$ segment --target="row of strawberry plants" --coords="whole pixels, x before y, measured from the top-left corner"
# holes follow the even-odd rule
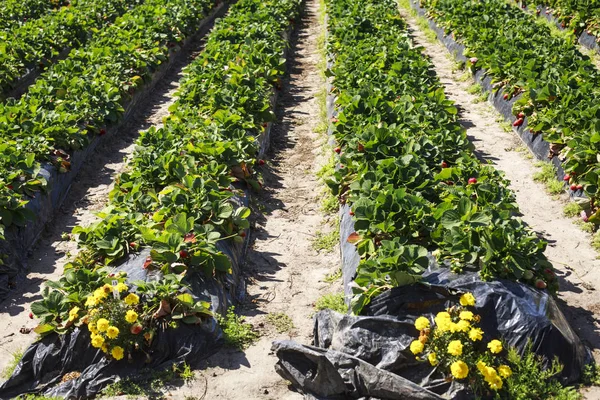
[[[471,60],[473,70],[483,68],[492,78],[496,89],[504,88],[504,98],[509,100],[518,95],[512,110],[517,118],[513,125],[518,127],[526,123],[532,135],[542,135],[543,139],[553,144],[550,155],[565,160],[563,165],[567,173],[565,180],[569,182],[572,191],[583,191],[591,199],[590,222],[599,223],[600,219],[596,199],[600,192],[600,161],[597,156],[600,144],[600,73],[587,56],[581,54],[573,43],[552,34],[551,30],[532,15],[525,13],[503,0],[453,2],[449,0],[422,0],[420,4],[427,9],[430,17],[448,33],[453,33],[456,39],[467,46],[463,54]]]
[[[528,7],[538,7],[538,14],[542,12],[540,7],[544,7],[546,11],[556,17],[562,28],[568,29],[578,33],[585,31],[590,35],[595,36],[600,44],[600,1],[596,0],[588,0],[584,1],[578,0],[521,0],[522,5]]]
[[[29,196],[48,185],[39,174],[42,162],[50,162],[62,172],[67,172],[70,167],[70,155],[73,151],[84,148],[95,136],[104,134],[107,128],[122,119],[126,106],[136,92],[168,58],[170,49],[196,30],[214,4],[212,0],[150,0],[118,18],[113,25],[98,33],[86,47],[72,51],[68,58],[55,64],[30,87],[28,93],[18,100],[10,99],[0,105],[0,174],[0,235],[5,227],[14,224],[22,225],[28,215],[25,206]]]
[[[38,19],[32,20],[10,30],[0,31],[0,42],[4,42],[3,50],[0,54],[0,97],[5,97],[20,84],[30,71],[40,71],[50,65],[59,55],[67,50],[80,47],[86,43],[97,30],[111,23],[119,16],[123,14],[139,3],[122,0],[80,0],[79,2],[63,7],[55,12],[45,15]]]
[[[339,165],[329,185],[342,201],[350,205],[356,231],[348,240],[355,243],[361,258],[355,278],[353,308],[357,313],[376,295],[389,288],[417,281],[430,263],[429,254],[459,273],[465,268],[478,268],[483,279],[502,278],[518,280],[543,288],[557,289],[557,282],[552,267],[543,254],[546,245],[515,215],[518,210],[507,182],[497,170],[476,160],[464,129],[459,124],[456,107],[445,96],[442,85],[433,73],[431,63],[409,39],[406,24],[400,17],[394,1],[330,0],[328,4],[329,28],[328,51],[334,61],[330,70],[337,113],[333,120],[333,134],[338,144]]]
[[[55,8],[65,5],[70,4],[70,0],[4,0],[0,5],[1,12],[0,15],[0,31],[7,30],[26,22],[31,19],[37,18]]]
[[[186,70],[176,101],[162,128],[144,131],[137,143],[138,147],[125,172],[116,178],[108,206],[99,214],[100,220],[91,226],[74,228],[83,249],[59,281],[50,283],[43,300],[32,304],[32,312],[42,320],[37,332],[63,332],[86,325],[91,333],[91,344],[118,360],[134,347],[149,345],[160,325],[176,326],[178,322],[193,324],[212,314],[208,303],[195,301],[189,292],[184,294],[187,276],[201,274],[206,279],[225,276],[232,269],[231,260],[218,249],[217,242],[228,238],[241,243],[248,227],[249,208],[237,205],[236,195],[244,196],[243,189],[234,189],[234,182],[256,183],[253,168],[259,148],[257,138],[265,132],[265,125],[274,119],[271,97],[284,72],[284,52],[288,42],[282,33],[288,30],[300,10],[301,0],[239,0],[211,32],[203,51]],[[130,254],[149,250],[143,269],[160,273],[154,282],[127,282],[127,277],[114,269]]]

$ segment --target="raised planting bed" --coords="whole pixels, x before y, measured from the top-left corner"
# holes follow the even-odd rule
[[[545,246],[518,218],[514,197],[500,173],[476,160],[464,129],[459,125],[456,107],[448,100],[428,58],[412,43],[394,0],[327,0],[329,98],[327,102],[338,167],[329,184],[342,202],[340,232],[344,286],[354,315],[343,315],[327,309],[316,314],[312,347],[289,341],[275,341],[273,349],[279,359],[275,370],[308,397],[333,398],[427,399],[532,398],[534,391],[549,399],[561,385],[552,380],[560,378],[563,383],[578,381],[591,356],[559,311],[551,291],[558,285],[552,268],[542,253]],[[560,359],[562,374],[549,379],[536,375],[527,384],[554,388],[537,392],[518,380],[531,370],[546,368],[540,364],[520,368],[516,359],[506,355],[512,351]]]
[[[202,360],[217,351],[224,341],[215,316],[224,313],[244,288],[240,270],[249,226],[246,202],[248,188],[260,188],[254,166],[259,163],[260,141],[274,117],[271,101],[284,73],[289,34],[302,6],[300,0],[241,0],[231,7],[227,16],[217,22],[208,37],[203,51],[187,68],[175,103],[161,128],[152,128],[142,133],[126,172],[117,176],[108,206],[99,214],[101,220],[90,226],[73,228],[82,250],[58,282],[50,282],[42,300],[32,304],[32,311],[42,321],[36,331],[45,337],[28,349],[12,377],[0,389],[0,398],[28,391],[42,392],[47,396],[86,397],[97,394],[103,386],[120,378],[143,374],[143,368],[163,369],[186,362],[196,369]],[[75,379],[61,383],[61,378],[71,370],[80,373]]]
[[[96,32],[106,26],[113,23],[115,19],[140,3],[142,1],[130,2],[123,0],[83,0],[71,5],[63,7],[38,19],[28,21],[10,30],[0,32],[0,42],[4,43],[4,51],[0,53],[0,98],[17,97],[21,96],[45,68],[67,56],[71,50],[82,46],[91,39]]]
[[[494,0],[483,4],[458,5],[443,1],[427,7],[428,1],[411,1],[412,6],[423,16],[430,18],[430,26],[453,55],[465,63],[485,90],[490,91],[490,100],[501,113],[510,121],[525,143],[539,159],[551,159],[557,170],[557,178],[568,183],[567,190],[571,196],[586,196],[590,199],[588,213],[590,222],[600,223],[596,201],[600,164],[596,156],[596,136],[600,137],[600,125],[596,124],[595,112],[599,108],[596,98],[600,97],[600,73],[587,57],[578,52],[574,44],[552,35],[548,27],[534,17],[503,1]],[[505,21],[503,28],[512,39],[506,40],[493,33],[499,28],[497,18]],[[486,13],[493,16],[487,22],[481,15]]]
[[[587,2],[583,2],[575,0],[517,0],[516,2],[523,8],[538,15],[546,18],[550,21],[555,23],[559,28],[573,33],[580,44],[590,49],[600,52],[600,3],[595,1]]]
[[[25,23],[29,20],[37,18],[61,6],[70,4],[71,2],[67,0],[4,0],[0,6],[0,31],[5,31]]]
[[[162,0],[148,2],[122,17],[120,24],[114,25],[98,36],[90,47],[73,51],[70,57],[53,66],[31,89],[29,93],[18,101],[9,101],[0,107],[0,121],[4,117],[5,136],[11,136],[0,155],[0,170],[6,171],[0,180],[0,215],[6,230],[0,245],[4,257],[0,266],[0,298],[6,295],[9,282],[19,273],[26,270],[27,253],[60,206],[81,166],[93,153],[95,148],[116,133],[133,112],[138,102],[148,94],[173,64],[182,47],[198,36],[204,35],[214,19],[226,10],[224,3],[216,7],[208,0],[172,0],[169,11],[164,8]],[[120,47],[113,45],[127,39],[128,45]]]

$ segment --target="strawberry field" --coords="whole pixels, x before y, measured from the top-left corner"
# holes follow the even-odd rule
[[[594,2],[475,0],[241,0],[237,1],[177,0],[40,2],[3,0],[0,10],[0,309],[9,335],[0,340],[0,349],[15,358],[4,360],[0,398],[87,398],[124,395],[193,398],[564,399],[596,398],[599,303],[594,298],[600,218],[600,101],[599,58],[579,45],[583,36],[597,37],[599,12]],[[507,139],[539,159],[508,162]],[[547,186],[559,187],[553,198],[533,179],[543,167]],[[170,380],[188,381],[187,389],[173,389]],[[578,221],[557,214],[563,205]],[[501,132],[501,120],[513,129]]]

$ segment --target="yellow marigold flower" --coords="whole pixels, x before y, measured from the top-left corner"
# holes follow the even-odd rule
[[[483,333],[482,329],[478,328],[471,328],[469,332],[469,338],[473,341],[482,340],[483,334]]]
[[[115,346],[112,350],[111,353],[112,357],[116,360],[119,360],[123,358],[124,354],[124,350],[123,348],[119,346]]]
[[[475,298],[472,293],[466,293],[462,295],[459,300],[461,305],[464,306],[474,306],[475,304]]]
[[[102,290],[103,290],[105,294],[111,293],[113,290],[113,286],[109,284],[105,284],[104,286],[103,284]]]
[[[126,291],[128,290],[128,286],[125,284],[121,282],[119,282],[115,287],[119,293],[120,292]]]
[[[486,382],[490,383],[498,376],[497,372],[494,368],[489,366],[485,366],[480,372],[482,373]]]
[[[469,321],[473,320],[474,314],[470,311],[461,311],[459,315],[459,319]]]
[[[95,296],[94,295],[90,295],[86,300],[85,305],[87,307],[92,307],[98,304],[98,302]]]
[[[104,290],[103,288],[99,288],[94,291],[94,297],[98,300],[102,300],[109,296],[108,295]]]
[[[449,354],[453,355],[454,356],[459,356],[462,354],[463,346],[460,340],[454,340],[449,342],[447,349]]]
[[[109,352],[108,351],[108,347],[106,343],[104,343],[101,348],[101,352],[102,351],[105,353]]]
[[[91,323],[88,323],[88,330],[93,334],[94,334],[98,333],[98,329],[97,331],[95,324],[93,322],[89,322]]]
[[[486,363],[480,360],[476,363],[476,365],[479,371],[483,374],[484,374],[485,369],[487,365],[486,364]]]
[[[100,335],[94,335],[91,342],[92,346],[96,348],[101,348],[104,343],[104,338]]]
[[[460,360],[452,363],[450,368],[453,376],[458,379],[462,379],[467,377],[469,372],[469,369],[466,363]]]
[[[134,311],[132,310],[128,310],[125,317],[126,321],[130,323],[134,323],[138,318],[138,314]]]
[[[106,334],[108,338],[113,339],[117,338],[117,337],[119,334],[119,330],[118,328],[113,326],[109,326],[107,330],[107,334]]]
[[[131,293],[127,295],[124,300],[126,304],[131,305],[135,305],[139,303],[139,298],[136,294],[132,293]]]
[[[428,328],[429,328],[430,324],[429,320],[427,318],[423,317],[418,317],[420,318],[417,318],[414,325],[415,325],[416,329],[420,331],[425,329]]]
[[[499,340],[493,339],[495,340],[490,341],[487,346],[490,351],[495,354],[500,353],[502,350],[503,349],[502,344]]]
[[[431,365],[434,366],[438,364],[437,356],[435,352],[430,352],[428,356],[428,359]]]
[[[492,390],[497,391],[501,389],[503,385],[503,383],[502,379],[498,376],[495,377],[489,381],[488,380],[489,385]]]
[[[500,365],[498,368],[498,372],[502,377],[507,378],[511,376],[512,375],[512,371],[510,367],[506,365]]]
[[[465,320],[461,320],[456,324],[457,326],[457,331],[462,332],[468,332],[471,327],[470,322]]]
[[[97,329],[99,332],[103,332],[107,330],[109,326],[109,322],[108,320],[104,318],[100,318],[97,322]]]
[[[423,351],[424,347],[423,343],[418,340],[416,340],[412,342],[410,346],[410,351],[415,355],[420,353]]]
[[[434,320],[439,331],[443,332],[452,330],[451,329],[452,323],[450,314],[449,313],[444,311],[437,314]]]
[[[78,307],[73,307],[69,312],[69,321],[73,321],[78,318],[78,313],[80,310],[80,308]]]

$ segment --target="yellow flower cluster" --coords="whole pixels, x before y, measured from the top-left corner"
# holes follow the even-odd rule
[[[501,389],[503,385],[502,377],[507,378],[512,375],[512,371],[509,366],[505,365],[500,365],[497,370],[491,366],[488,366],[484,361],[480,361],[477,363],[477,367],[484,379],[492,390],[497,391]]]
[[[109,295],[113,290],[112,285],[106,284],[105,285],[95,290],[92,295],[88,296],[86,300],[85,307],[93,307],[98,305],[102,303]]]
[[[428,318],[420,317],[416,319],[414,326],[420,333],[419,339],[413,341],[410,345],[411,352],[417,356],[418,361],[426,358],[431,366],[449,366],[449,372],[454,379],[464,379],[469,377],[467,385],[483,378],[491,390],[500,391],[504,384],[503,380],[511,376],[512,372],[508,365],[498,365],[499,358],[494,357],[503,351],[502,343],[495,339],[486,344],[489,352],[482,352],[472,343],[483,340],[484,331],[476,325],[480,322],[480,316],[465,308],[475,305],[475,298],[472,293],[465,293],[459,298],[460,306],[454,306],[436,314],[434,318],[435,325],[432,327]],[[479,374],[470,374],[469,365],[473,368],[477,367]]]

